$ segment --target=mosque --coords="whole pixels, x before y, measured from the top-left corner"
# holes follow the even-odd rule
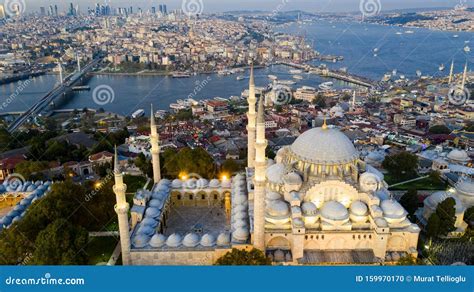
[[[160,178],[159,139],[153,115],[151,119],[151,150],[155,185],[151,191],[141,190],[135,195],[131,209],[125,198],[126,187],[119,165],[115,163],[115,184],[113,188],[117,202],[115,208],[118,215],[123,265],[210,265],[233,248],[248,250],[256,248],[264,252],[275,264],[294,265],[373,265],[393,262],[406,255],[417,255],[417,245],[420,229],[407,219],[407,213],[397,201],[391,199],[382,175],[372,167],[361,160],[351,141],[340,131],[327,125],[309,130],[299,136],[294,143],[279,150],[275,161],[265,158],[266,148],[264,106],[262,97],[257,103],[253,71],[250,76],[248,105],[248,166],[245,172],[230,178],[208,180],[192,175],[186,178],[171,180]]]

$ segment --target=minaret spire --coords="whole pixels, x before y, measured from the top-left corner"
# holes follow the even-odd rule
[[[113,186],[113,190],[116,196],[116,201],[115,210],[117,214],[118,218],[120,238],[122,257],[123,265],[131,265],[130,246],[130,232],[129,221],[128,217],[129,205],[126,200],[126,191],[127,187],[123,181],[123,175],[120,169],[118,159],[117,148],[115,145],[114,177],[115,179],[115,185]]]
[[[463,74],[462,80],[461,87],[464,88],[466,83],[467,75],[468,66],[467,61],[466,61]]]
[[[265,201],[266,169],[266,163],[267,165],[265,154],[267,145],[267,141],[265,138],[265,123],[263,97],[262,96],[259,101],[257,118],[256,141],[256,158],[255,162],[254,189],[254,217],[253,240],[254,247],[263,251],[265,250]]]
[[[247,116],[248,118],[248,124],[247,128],[248,138],[248,167],[253,168],[255,164],[255,150],[256,114],[255,108],[256,102],[255,86],[254,75],[254,67],[252,62],[250,71],[249,88],[248,104],[249,108]]]
[[[158,183],[161,179],[160,163],[160,159],[159,155],[160,153],[159,140],[159,136],[157,132],[157,129],[154,116],[153,105],[151,105],[150,128],[150,133],[151,133],[150,137],[151,149],[152,159],[153,173],[154,183]]]
[[[453,59],[451,64],[449,77],[448,84],[451,84],[453,80],[454,66],[454,61]]]

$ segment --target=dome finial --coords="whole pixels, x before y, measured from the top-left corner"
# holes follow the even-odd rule
[[[323,125],[322,124],[322,129],[325,130],[328,128],[327,123],[327,118],[325,115]]]

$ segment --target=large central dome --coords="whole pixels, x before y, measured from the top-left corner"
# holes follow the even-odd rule
[[[358,158],[358,153],[349,138],[341,132],[339,130],[327,128],[313,128],[300,135],[290,147],[291,151],[302,160],[315,163],[328,163],[330,164],[335,163],[337,164],[350,162]]]

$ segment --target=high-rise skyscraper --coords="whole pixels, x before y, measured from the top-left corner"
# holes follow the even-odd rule
[[[167,8],[166,4],[163,4],[163,14],[165,14],[166,16],[167,12]]]
[[[163,5],[161,4],[159,4],[159,11],[162,15],[163,13]]]
[[[69,12],[67,13],[71,16],[74,16],[75,15],[75,11],[73,3],[70,3]]]
[[[54,7],[54,15],[57,16],[58,16],[58,7],[56,4]]]
[[[45,16],[46,15],[46,11],[45,7],[40,7],[40,14],[41,16]]]

